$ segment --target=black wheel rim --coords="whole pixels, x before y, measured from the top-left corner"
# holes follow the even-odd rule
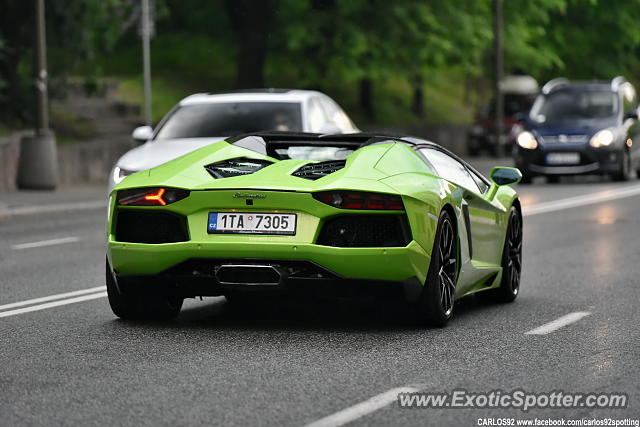
[[[509,223],[507,243],[507,263],[506,267],[507,281],[509,288],[514,295],[518,294],[520,283],[522,251],[522,231],[521,220],[517,214],[512,214],[509,219]]]
[[[455,248],[455,237],[451,221],[446,217],[442,223],[439,243],[438,248],[439,264],[438,281],[440,293],[440,303],[445,316],[450,316],[453,310],[455,291],[455,282],[457,270],[457,260]]]

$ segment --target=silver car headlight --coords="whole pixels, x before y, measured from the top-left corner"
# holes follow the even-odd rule
[[[124,178],[136,172],[136,171],[124,169],[117,166],[113,169],[113,174],[112,178],[114,182],[116,185],[120,183]]]

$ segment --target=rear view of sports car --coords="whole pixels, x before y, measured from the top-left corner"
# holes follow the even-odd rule
[[[215,143],[160,166],[125,178],[111,193],[107,233],[108,242],[106,276],[109,301],[115,314],[122,318],[175,318],[185,297],[224,295],[232,300],[248,295],[278,295],[324,297],[380,297],[383,302],[395,299],[409,303],[420,321],[441,327],[452,317],[455,299],[477,292],[502,301],[513,301],[519,293],[521,261],[522,219],[517,193],[510,186],[522,177],[516,168],[494,168],[490,181],[453,154],[435,144],[418,138],[379,136],[364,134],[336,135],[266,133],[236,137]]]

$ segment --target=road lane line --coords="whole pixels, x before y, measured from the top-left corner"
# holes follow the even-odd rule
[[[62,238],[41,241],[35,242],[12,245],[11,248],[15,250],[20,250],[32,248],[51,246],[55,245],[71,243],[77,242],[81,240],[79,237],[73,236]]]
[[[559,200],[538,203],[528,206],[523,206],[523,216],[529,216],[577,207],[613,200],[640,195],[640,186],[636,185],[633,187],[609,190],[593,194],[571,197]]]
[[[344,425],[364,416],[383,408],[395,402],[399,393],[409,393],[418,392],[419,389],[411,387],[398,387],[377,395],[367,400],[323,418],[306,425],[305,427],[335,427]]]
[[[106,290],[106,286],[100,286],[96,287],[79,290],[63,293],[42,297],[21,301],[7,304],[3,305],[0,305],[0,311],[18,307],[21,307],[34,304],[42,303],[54,300],[58,300],[77,296]]]
[[[563,327],[576,322],[585,317],[591,314],[590,312],[582,311],[573,312],[524,333],[526,334],[533,335],[545,335],[555,331]]]
[[[0,318],[41,310],[76,303],[90,300],[100,298],[106,297],[108,292],[100,292],[92,294],[50,302],[42,304],[8,311],[0,312]]]
[[[67,203],[30,206],[17,207],[13,208],[0,209],[0,219],[7,217],[27,215],[73,211],[84,210],[101,209],[107,207],[107,198],[104,200],[98,200],[82,202],[71,202]]]

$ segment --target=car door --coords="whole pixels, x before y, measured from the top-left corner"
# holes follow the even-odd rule
[[[465,225],[468,233],[460,233],[461,239],[467,234],[469,249],[469,256],[475,261],[493,264],[499,264],[502,251],[502,237],[498,226],[500,207],[484,198],[489,186],[487,181],[469,168],[461,161],[436,147],[424,147],[419,150],[436,170],[439,176],[453,183],[462,189],[462,207]]]

